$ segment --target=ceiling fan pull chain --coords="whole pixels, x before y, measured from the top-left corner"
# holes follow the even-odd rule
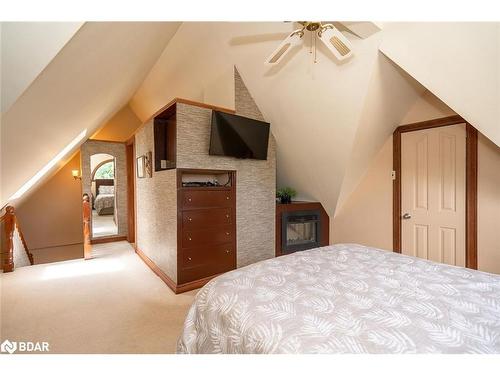
[[[317,59],[316,57],[317,53],[316,38],[317,40],[316,32],[314,35],[314,63],[317,63]]]
[[[312,54],[313,50],[313,34],[311,31],[310,36],[311,34],[310,43],[310,49],[309,53]]]

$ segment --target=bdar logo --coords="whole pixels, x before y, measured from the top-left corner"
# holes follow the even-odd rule
[[[0,351],[5,353],[6,352],[12,354],[15,352],[49,352],[49,342],[42,342],[20,341],[13,341],[5,340],[0,346]]]
[[[8,354],[13,354],[17,349],[17,342],[12,342],[8,340],[5,340],[0,346],[0,351],[5,353],[6,352],[10,353]]]

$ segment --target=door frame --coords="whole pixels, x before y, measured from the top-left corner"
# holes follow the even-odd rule
[[[478,136],[478,131],[459,115],[456,115],[447,117],[399,126],[395,130],[393,134],[393,172],[395,176],[393,179],[393,252],[401,253],[402,234],[401,189],[401,137],[402,133],[466,123],[466,198],[465,227],[466,231],[465,248],[465,254],[466,258],[465,263],[467,268],[477,269],[477,182],[478,148],[477,144]]]
[[[136,169],[135,161],[136,163],[135,154],[135,136],[132,136],[129,140],[125,142],[126,150],[127,174],[127,190],[128,194],[127,199],[128,232],[127,241],[130,243],[136,243],[136,210],[135,187],[135,167]]]

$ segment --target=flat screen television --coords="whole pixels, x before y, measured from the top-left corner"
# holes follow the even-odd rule
[[[252,159],[267,160],[268,143],[270,126],[269,123],[219,111],[212,111],[211,133],[209,155],[228,156],[245,159]]]

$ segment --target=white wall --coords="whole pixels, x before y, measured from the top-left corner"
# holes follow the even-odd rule
[[[392,136],[389,136],[382,147],[372,161],[360,182],[344,202],[342,206],[338,208],[331,223],[330,243],[356,243],[388,250],[392,250],[392,180],[391,176],[392,168]]]
[[[392,249],[392,182],[391,173],[393,164],[392,151],[392,135],[391,135],[371,163],[367,171],[359,183],[336,214],[332,224],[331,239],[333,243],[354,242],[390,250]],[[500,274],[500,244],[498,232],[498,215],[500,211],[500,148],[480,133],[478,141],[478,269],[483,271],[496,273]],[[406,124],[454,115],[453,111],[427,90],[414,104],[402,121],[402,124]]]
[[[478,139],[478,268],[481,270],[500,274],[500,237],[499,233],[500,195],[500,148],[481,134]]]
[[[384,38],[380,47],[381,51],[455,111],[499,146],[500,143],[500,23],[448,22],[439,22],[435,23],[404,23],[386,24],[384,28]]]
[[[426,120],[441,118],[456,115],[456,113],[438,98],[428,91],[425,91],[414,103],[408,112],[401,121],[401,125],[410,124]]]
[[[34,194],[29,195],[16,205],[16,214],[29,250],[33,253],[35,264],[83,257],[82,205],[82,195],[81,182],[72,178],[71,169],[80,169],[80,154],[76,153],[65,166],[59,170],[39,187]]]
[[[3,96],[1,107],[1,112],[5,112],[43,70],[83,24],[83,22],[2,22],[3,30],[1,41],[2,59],[2,74],[1,89]]]
[[[357,129],[349,160],[346,166],[346,172],[342,182],[342,188],[337,205],[337,211],[341,208],[343,204],[357,186],[384,143],[397,126],[401,124],[405,115],[418,99],[425,89],[417,82],[384,56],[380,54],[373,72],[359,123]]]
[[[354,242],[385,249],[392,249],[392,189],[393,149],[392,132],[386,133],[389,128],[393,130],[400,125],[449,116],[456,114],[429,91],[425,91],[417,97],[397,125],[390,124],[388,129],[378,129],[378,134],[367,133],[376,141],[381,134],[386,134],[383,144],[369,161],[366,171],[350,193],[343,197],[337,208],[334,220],[331,220],[331,239],[332,243]],[[374,145],[367,142],[367,147],[372,148]]]
[[[22,95],[2,117],[2,156],[1,160],[2,190],[1,202],[6,202],[13,193],[40,170],[72,140],[86,128],[88,137],[116,112],[126,104],[177,29],[178,23],[155,22],[151,23],[131,22],[93,22],[85,24]]]

